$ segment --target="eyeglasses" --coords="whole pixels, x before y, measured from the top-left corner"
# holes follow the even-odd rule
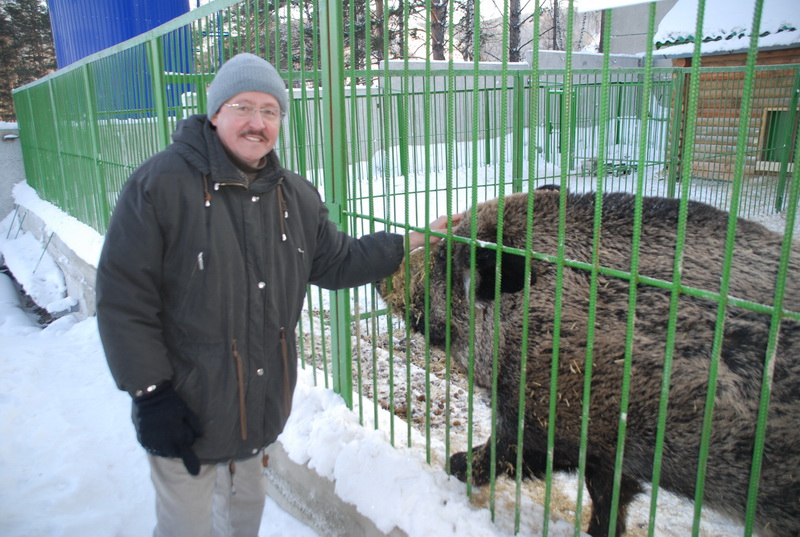
[[[249,105],[237,103],[225,103],[225,106],[231,109],[236,116],[243,118],[251,118],[255,112],[260,113],[262,119],[266,122],[274,124],[279,124],[285,116],[285,112],[279,109],[271,108],[259,108]]]

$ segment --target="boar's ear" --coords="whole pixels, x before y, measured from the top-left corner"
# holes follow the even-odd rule
[[[476,297],[483,300],[493,300],[495,295],[496,275],[496,251],[485,248],[479,248],[476,253],[476,270],[478,277],[476,291]],[[521,291],[524,287],[525,263],[525,257],[517,254],[503,253],[501,267],[501,293],[513,293]],[[533,286],[536,279],[535,274],[531,269],[530,279]]]

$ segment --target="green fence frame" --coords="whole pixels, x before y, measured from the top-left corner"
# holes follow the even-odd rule
[[[728,273],[717,290],[685,289],[677,263],[671,282],[646,281],[637,274],[638,234],[633,241],[634,260],[629,272],[615,276],[672,290],[673,312],[667,332],[674,339],[677,301],[680,294],[693,293],[719,302],[718,334],[723,329],[725,306],[733,304],[773,316],[773,329],[764,370],[768,370],[781,319],[800,320],[800,313],[783,309],[783,294],[800,193],[800,139],[789,128],[775,127],[767,145],[753,146],[749,132],[760,76],[785,76],[794,81],[785,94],[774,98],[774,108],[786,109],[785,125],[797,125],[800,65],[756,66],[758,37],[755,31],[744,66],[729,69],[701,67],[699,42],[695,45],[692,68],[656,68],[652,51],[647,51],[642,68],[612,69],[607,51],[600,69],[574,69],[572,51],[566,51],[564,69],[540,69],[538,41],[533,43],[532,64],[511,64],[507,45],[498,63],[456,62],[454,25],[448,25],[448,62],[430,61],[432,41],[427,38],[422,60],[411,60],[411,9],[402,9],[402,49],[392,61],[346,68],[345,37],[358,35],[356,2],[349,2],[349,27],[343,21],[343,3],[327,0],[312,1],[313,25],[297,14],[302,4],[269,4],[263,0],[216,0],[153,30],[99,53],[14,91],[27,178],[39,195],[102,233],[127,176],[144,160],[170,143],[170,134],[180,118],[205,110],[205,89],[221,61],[240,51],[251,51],[273,61],[291,89],[290,112],[277,150],[285,165],[310,178],[323,193],[333,221],[344,231],[359,235],[379,229],[398,231],[421,230],[439,214],[453,215],[481,201],[553,183],[572,189],[589,175],[598,194],[620,188],[643,196],[659,181],[666,187],[659,192],[684,202],[678,244],[684,239],[686,201],[693,198],[693,170],[702,75],[741,73],[743,100],[735,128],[736,144],[731,159],[732,176],[709,201],[731,211],[730,238],[736,230],[736,217],[756,214],[744,191],[770,199],[770,210],[783,211],[786,218],[785,242],[774,306],[740,303],[726,295]],[[415,419],[410,402],[413,370],[409,319],[400,322],[407,344],[404,356],[396,356],[392,341],[396,321],[372,288],[329,293],[310,287],[307,311],[297,330],[302,362],[357,410],[364,424],[379,428],[379,416],[378,379],[362,369],[361,353],[367,352],[373,371],[378,367],[379,339],[385,337],[389,363],[403,362],[402,373],[389,372],[388,413],[406,417],[405,432],[392,421],[389,428],[391,443],[411,445]],[[434,461],[432,376],[438,359],[426,338],[421,366],[424,371],[424,417],[416,422],[424,430],[427,461]],[[761,465],[770,387],[765,374],[745,533],[751,533]],[[698,536],[716,372],[721,348],[716,346],[708,397],[692,533]],[[748,191],[751,165],[761,155],[778,158],[769,187]],[[591,273],[595,298],[597,277],[606,269],[598,265],[599,214],[595,221],[594,264],[581,264],[565,258],[563,251],[552,261],[561,272],[568,265]],[[444,416],[450,416],[454,374],[446,340],[442,369],[445,381]],[[542,254],[504,248],[499,224],[497,245],[479,245],[475,235],[462,239],[471,245],[473,269],[478,246],[525,256],[527,262]],[[671,357],[667,351],[657,452],[663,447]],[[575,529],[579,532],[588,413],[584,416]],[[648,535],[654,534],[660,469],[656,458]],[[544,535],[548,533],[553,471],[551,455],[546,476]],[[180,64],[187,38],[192,46],[186,73],[165,72],[164,65]],[[475,423],[473,371],[468,371],[468,429]],[[365,40],[367,58],[377,51],[390,58],[390,43]],[[515,527],[520,528],[522,476],[515,475]],[[445,418],[445,461],[453,448],[453,425]],[[656,22],[654,2],[648,14],[648,40],[652,42]],[[604,50],[609,51],[612,11],[606,12]],[[471,30],[480,35],[480,5],[477,1]],[[587,348],[587,379],[591,375],[593,332]],[[629,384],[622,386],[620,412],[626,412]],[[497,490],[493,478],[488,506],[495,512]],[[374,27],[389,35],[389,17],[382,18]],[[624,450],[619,448],[615,479],[619,484]],[[558,346],[556,339],[552,376],[556,386]],[[763,0],[758,0],[753,25],[758,28]],[[423,15],[422,29],[430,34],[433,20]],[[400,389],[406,389],[405,410],[396,401]],[[625,446],[624,420],[619,431],[618,446]],[[372,4],[364,4],[367,20],[374,21]],[[637,285],[631,285],[629,300],[634,310]],[[627,344],[632,349],[633,321],[630,317]],[[658,168],[664,175],[646,177],[645,170]],[[729,269],[733,246],[730,240],[725,253]],[[449,21],[456,17],[453,2],[447,4]],[[540,34],[539,16],[533,18],[534,35]],[[551,417],[555,417],[556,391],[552,390]],[[556,436],[552,427],[548,441],[552,453]],[[496,409],[497,383],[489,398]],[[502,43],[508,43],[508,24],[504,24]],[[569,33],[575,24],[571,10],[567,22]],[[508,2],[501,15],[509,21]],[[523,357],[528,343],[523,330]],[[430,0],[422,12],[432,13]]]

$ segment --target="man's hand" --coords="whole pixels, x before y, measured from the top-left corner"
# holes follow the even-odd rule
[[[412,251],[417,248],[424,246],[425,240],[425,234],[417,231],[413,231],[409,233],[409,251]],[[428,226],[430,231],[445,233],[447,232],[448,215],[439,216],[439,217]],[[452,216],[453,228],[462,219],[463,213],[453,214]],[[442,239],[440,237],[432,235],[430,237],[430,244],[434,244]]]
[[[150,453],[157,456],[181,458],[188,472],[192,475],[198,475],[200,468],[200,462],[191,447],[197,437],[202,436],[202,429],[198,419],[172,387],[170,382],[165,382],[151,392],[134,399],[135,411],[134,415],[136,422],[139,442]]]

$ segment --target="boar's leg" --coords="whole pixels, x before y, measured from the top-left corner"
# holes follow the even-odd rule
[[[492,439],[490,438],[486,443],[472,450],[472,470],[471,481],[474,486],[481,486],[488,484],[490,480],[491,462],[491,449]],[[513,446],[501,441],[498,436],[496,463],[498,473],[504,472],[510,475],[514,475],[516,456],[516,452]],[[462,481],[467,482],[467,452],[459,452],[450,457],[450,473]]]
[[[511,476],[515,475],[517,455],[518,375],[505,374],[510,370],[501,358],[501,367],[498,377],[497,417],[495,434],[496,450],[496,467],[497,475],[504,473]],[[489,483],[491,475],[491,453],[493,440],[491,436],[485,444],[472,449],[472,469],[471,482],[478,487]],[[538,461],[544,461],[544,453],[537,453],[538,456],[532,456],[526,440],[523,464],[524,476],[539,475],[545,467]],[[459,452],[450,457],[450,473],[462,481],[467,481],[467,452]],[[526,426],[526,437],[530,432]]]
[[[486,452],[489,448],[491,440],[485,444],[472,450],[473,455],[471,480],[474,485],[478,486],[482,486],[488,483],[490,475],[489,468],[489,458]],[[450,473],[463,482],[467,482],[468,478],[468,452],[460,452],[452,455],[450,459]]]
[[[611,515],[613,487],[613,466],[595,462],[596,463],[587,462],[586,485],[593,504],[590,524],[587,532],[594,537],[607,537]],[[623,474],[620,486],[616,527],[616,536],[620,536],[625,532],[627,509],[628,505],[636,495],[642,491],[639,481]]]

